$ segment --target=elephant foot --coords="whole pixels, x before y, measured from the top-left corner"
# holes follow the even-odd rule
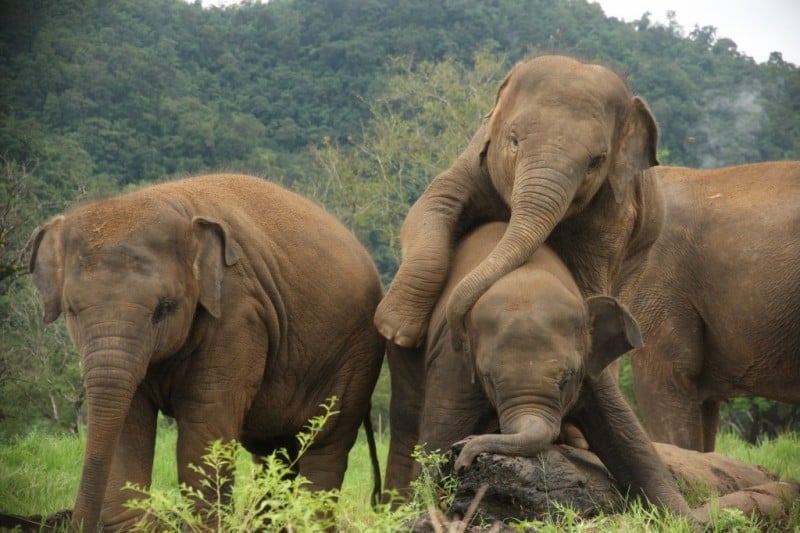
[[[569,422],[562,422],[561,429],[557,442],[565,444],[578,449],[589,450],[589,446],[583,434],[577,426]]]
[[[421,344],[426,333],[426,316],[420,316],[402,305],[397,304],[395,299],[387,294],[377,308],[374,319],[374,324],[381,335],[389,341],[404,348],[416,348]]]

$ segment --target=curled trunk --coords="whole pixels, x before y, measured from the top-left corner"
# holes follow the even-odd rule
[[[527,414],[517,417],[512,424],[504,424],[501,415],[501,426],[503,433],[497,434],[487,434],[470,437],[466,442],[459,454],[454,467],[457,472],[467,468],[480,453],[492,453],[506,455],[532,457],[554,442],[558,435],[560,427],[560,419],[554,423],[547,418],[534,414]]]

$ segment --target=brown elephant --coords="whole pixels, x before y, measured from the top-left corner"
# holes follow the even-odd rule
[[[455,462],[456,472],[467,469],[477,455],[484,452],[531,457],[555,442],[566,419],[579,427],[589,444],[621,485],[665,508],[687,515],[689,508],[609,372],[602,372],[609,362],[642,343],[636,321],[614,297],[596,296],[584,299],[566,265],[546,245],[539,248],[527,262],[498,280],[479,298],[467,317],[467,333],[473,349],[469,357],[452,346],[445,308],[447,299],[463,277],[488,256],[507,230],[505,223],[490,223],[467,235],[457,246],[444,291],[433,312],[425,346],[416,354],[390,355],[390,369],[405,377],[420,371],[416,379],[395,380],[392,373],[392,414],[402,412],[406,422],[416,418],[418,426],[409,426],[413,435],[403,435],[393,419],[385,488],[403,490],[419,471],[402,457],[411,453],[406,442],[421,442],[428,451],[448,451],[455,442],[467,438]],[[424,394],[419,393],[420,384],[424,384]]]
[[[63,311],[71,337],[80,354],[88,407],[87,443],[72,524],[93,532],[97,527],[124,528],[141,518],[122,504],[137,494],[121,488],[127,482],[150,486],[158,410],[177,420],[179,481],[205,491],[189,463],[200,464],[209,441],[238,439],[255,455],[264,455],[279,447],[297,448],[293,437],[332,395],[337,397],[336,414],[299,461],[299,472],[310,480],[312,489],[339,488],[360,425],[369,415],[370,399],[382,361],[386,343],[375,330],[371,320],[383,291],[368,251],[337,220],[306,199],[256,177],[221,174],[195,177],[157,185],[76,208],[48,223],[36,233],[29,270],[44,302],[44,322],[53,322]]]
[[[545,240],[569,266],[583,295],[611,294],[617,282],[626,274],[621,271],[641,260],[661,228],[660,191],[642,172],[657,163],[656,152],[658,135],[656,124],[644,101],[633,94],[624,80],[607,68],[560,56],[539,56],[516,65],[501,84],[492,111],[452,166],[437,176],[409,211],[401,232],[403,260],[396,277],[376,313],[375,324],[385,337],[401,347],[413,347],[422,342],[430,313],[439,296],[447,274],[454,241],[481,220],[509,220],[508,230],[489,256],[461,281],[450,297],[447,313],[456,343],[465,341],[465,316],[474,303],[496,280],[526,261]]]
[[[734,396],[752,395],[800,404],[800,219],[800,161],[759,163],[708,170],[662,167],[653,168],[665,196],[665,224],[647,259],[621,294],[641,326],[646,345],[632,357],[634,391],[646,427],[653,439],[700,451],[714,451],[721,401]]]

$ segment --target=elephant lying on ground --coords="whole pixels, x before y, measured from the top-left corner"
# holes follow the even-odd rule
[[[332,395],[337,397],[338,414],[332,417],[299,462],[299,472],[310,480],[312,489],[339,488],[359,426],[369,415],[370,400],[386,346],[371,321],[382,292],[375,266],[365,249],[339,222],[311,202],[262,179],[237,175],[209,175],[161,184],[80,207],[54,219],[37,232],[29,267],[44,303],[44,322],[53,322],[62,312],[80,356],[88,406],[88,429],[82,474],[72,524],[93,532],[101,522],[105,527],[124,528],[141,518],[122,504],[138,494],[121,488],[127,481],[146,487],[150,485],[158,410],[177,419],[179,481],[199,490],[206,490],[189,464],[199,465],[210,441],[239,439],[254,455],[265,455],[280,447],[297,447],[293,437]]]
[[[569,267],[584,297],[608,293],[629,268],[641,261],[660,230],[662,220],[660,191],[642,171],[656,164],[657,127],[644,101],[633,95],[625,81],[607,68],[561,56],[541,56],[517,64],[500,85],[492,111],[452,166],[437,176],[409,211],[401,232],[403,259],[396,277],[376,313],[375,324],[385,337],[401,347],[414,347],[423,342],[429,316],[443,289],[455,241],[482,220],[510,220],[507,231],[492,252],[453,290],[446,310],[456,343],[466,343],[465,318],[472,305],[494,282],[526,261],[545,240]]]
[[[625,287],[622,296],[641,326],[645,346],[632,356],[633,385],[646,428],[653,439],[700,451],[714,450],[721,401],[734,396],[753,395],[791,403],[800,403],[800,205],[800,161],[760,163],[709,170],[659,167],[651,171],[658,176],[665,198],[665,228],[651,249],[648,261],[639,269],[637,282]]]
[[[613,297],[599,296],[584,300],[567,268],[548,247],[542,247],[524,264],[499,280],[482,295],[468,315],[467,330],[473,349],[469,357],[453,348],[444,308],[448,296],[464,276],[488,255],[507,229],[505,223],[492,223],[480,227],[461,241],[454,254],[450,275],[441,298],[434,309],[425,347],[417,352],[390,352],[389,359],[392,381],[391,416],[391,440],[385,488],[403,490],[416,475],[415,467],[406,459],[411,451],[408,443],[421,442],[428,451],[449,449],[454,442],[469,437],[455,463],[456,471],[466,469],[477,455],[484,452],[532,457],[557,439],[563,421],[568,419],[580,427],[590,446],[621,485],[646,496],[652,503],[682,514],[688,513],[688,507],[641,426],[623,398],[611,374],[603,371],[607,364],[631,348],[641,345],[638,328],[630,314]]]

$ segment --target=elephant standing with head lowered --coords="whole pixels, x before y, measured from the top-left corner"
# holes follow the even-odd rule
[[[177,419],[179,481],[204,491],[189,463],[199,465],[210,441],[239,439],[255,456],[269,453],[279,446],[296,447],[293,437],[332,395],[337,397],[338,414],[332,417],[299,462],[299,472],[310,480],[312,489],[339,488],[360,423],[369,415],[370,398],[380,369],[385,343],[371,322],[382,293],[376,269],[366,250],[339,222],[311,202],[262,179],[237,175],[208,175],[161,184],[80,207],[55,218],[36,233],[30,266],[34,281],[43,299],[45,323],[63,314],[80,355],[88,408],[87,444],[72,523],[90,532],[98,527],[125,528],[140,518],[123,503],[137,494],[122,488],[126,482],[150,486],[158,410]]]
[[[665,199],[665,225],[647,260],[631,279],[637,280],[623,288],[622,296],[641,325],[645,346],[632,356],[634,391],[647,429],[653,439],[700,451],[713,451],[719,419],[719,402],[734,396],[752,395],[800,404],[800,204],[800,161],[761,163],[705,170],[661,166],[650,171],[657,176]]]
[[[409,211],[401,232],[403,259],[395,279],[376,312],[375,324],[385,337],[401,347],[414,347],[423,340],[428,318],[445,282],[454,241],[479,221],[510,219],[507,230],[491,254],[461,281],[450,296],[447,312],[456,342],[465,341],[465,316],[479,296],[493,283],[528,259],[545,240],[567,264],[584,296],[611,294],[623,271],[642,259],[660,229],[662,217],[660,191],[642,171],[656,164],[657,126],[644,101],[633,95],[624,80],[607,68],[560,56],[541,56],[517,64],[500,85],[492,111],[452,166],[437,176]]]
[[[480,452],[532,457],[558,438],[563,422],[569,421],[580,428],[593,451],[598,455],[621,486],[628,487],[658,505],[686,515],[689,509],[656,451],[621,394],[612,375],[603,371],[607,364],[633,347],[642,346],[637,322],[617,300],[608,296],[594,296],[584,300],[567,267],[549,247],[541,246],[526,262],[497,281],[480,297],[467,316],[466,332],[473,350],[467,355],[455,349],[450,341],[450,330],[445,311],[447,299],[461,280],[490,253],[507,229],[503,222],[483,225],[461,240],[454,253],[450,273],[441,298],[434,308],[424,346],[415,353],[390,354],[390,364],[403,366],[406,359],[418,359],[416,379],[392,380],[392,400],[418,395],[422,399],[404,415],[417,422],[401,440],[421,442],[428,451],[449,449],[455,442],[468,437],[454,464],[457,471],[468,467]],[[418,473],[418,465],[394,461],[390,455],[385,488],[403,490]]]

